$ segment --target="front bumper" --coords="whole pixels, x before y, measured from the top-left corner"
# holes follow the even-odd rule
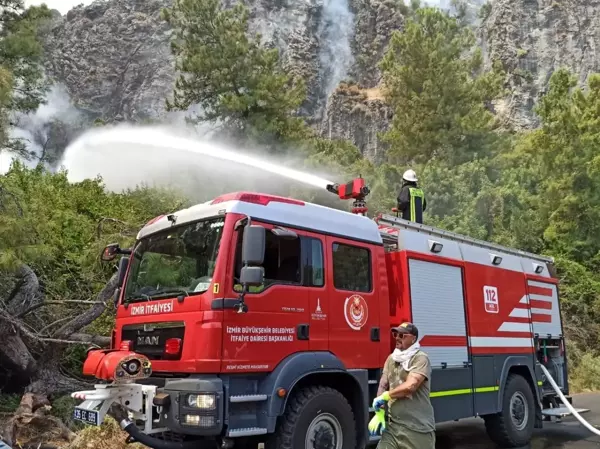
[[[164,387],[159,390],[161,394],[168,398],[169,406],[163,407],[161,411],[159,425],[166,427],[172,431],[186,435],[213,436],[220,435],[223,429],[224,417],[224,393],[223,384],[221,378],[208,376],[173,380],[167,380]],[[196,402],[193,406],[189,404]]]
[[[75,392],[71,396],[76,399],[84,399],[82,403],[74,409],[74,419],[93,425],[101,425],[107,414],[116,418],[124,429],[135,439],[139,441],[141,433],[145,445],[158,449],[182,449],[182,443],[171,443],[150,436],[168,431],[192,437],[217,437],[222,434],[224,425],[224,390],[222,380],[214,375],[181,379],[165,380],[161,388],[155,385],[132,383],[126,384],[96,385],[94,390]]]

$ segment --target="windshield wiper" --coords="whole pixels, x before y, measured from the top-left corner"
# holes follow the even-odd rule
[[[148,294],[140,292],[135,292],[129,297],[126,300],[127,303],[133,302],[137,302],[142,299],[148,301],[161,298],[161,297],[179,293],[181,296],[186,297],[190,294],[185,290],[180,288],[176,288],[166,287],[166,288],[155,290],[152,294]]]
[[[147,295],[149,299],[156,299],[166,295],[174,294],[178,293],[184,296],[184,297],[188,297],[189,295],[188,291],[185,290],[180,288],[164,288],[158,290],[152,294],[151,295]]]
[[[134,293],[127,297],[126,297],[124,302],[125,304],[129,304],[131,302],[135,302],[141,300],[139,299],[144,299],[148,301],[152,300],[151,299],[147,294],[140,292],[134,292]]]
[[[171,295],[175,293],[179,293],[177,298],[179,302],[181,302],[190,295],[187,290],[181,288],[173,287],[166,287],[158,290],[152,294],[148,296],[148,300],[157,299]]]

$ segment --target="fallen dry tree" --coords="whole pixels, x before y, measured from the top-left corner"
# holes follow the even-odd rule
[[[89,388],[90,384],[81,375],[81,363],[86,348],[108,346],[113,308],[112,301],[117,281],[116,266],[99,263],[99,257],[105,245],[116,241],[125,247],[134,243],[137,232],[149,220],[167,211],[181,209],[186,202],[175,192],[141,186],[119,193],[107,192],[100,178],[71,183],[65,172],[48,172],[41,165],[31,170],[16,161],[7,173],[0,175],[0,393],[22,396],[21,406],[6,430],[0,423],[0,437],[10,443],[14,440],[23,441],[19,433],[26,427],[42,426],[42,422],[51,423],[48,412],[45,400],[56,405],[54,414],[61,416],[58,399],[74,391]]]
[[[2,438],[9,444],[14,444],[17,437],[36,428],[38,433],[44,434],[44,429],[61,429],[60,421],[48,414],[49,398],[67,394],[75,390],[89,388],[90,384],[84,380],[67,375],[61,367],[65,350],[69,345],[80,344],[94,347],[107,347],[111,341],[109,337],[86,334],[81,331],[103,314],[112,301],[117,282],[117,274],[113,275],[93,301],[46,301],[37,276],[29,266],[21,265],[17,271],[12,289],[0,308],[0,356],[4,384],[14,391],[25,391],[20,407],[2,430]],[[57,435],[68,440],[72,437],[66,427]]]
[[[36,395],[32,393],[26,393],[21,400],[20,404],[13,417],[9,419],[2,432],[2,439],[15,449],[48,449],[57,447],[46,442],[50,441],[67,441],[72,442],[75,438],[75,434],[70,430],[57,418],[49,414],[51,407],[47,398],[43,395]],[[20,441],[28,441],[24,445]]]

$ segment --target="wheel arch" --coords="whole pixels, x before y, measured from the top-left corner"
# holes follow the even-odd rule
[[[322,385],[338,390],[348,401],[353,411],[357,429],[357,438],[359,445],[367,439],[367,429],[366,425],[368,416],[367,408],[368,396],[368,380],[366,371],[360,370],[346,370],[345,366],[336,356],[329,352],[306,352],[291,355],[284,359],[262,385],[269,391],[268,414],[268,433],[274,432],[277,424],[277,419],[284,414],[287,404],[294,393],[309,385]],[[277,394],[281,388],[287,390],[283,398]]]
[[[536,378],[531,358],[526,356],[511,356],[506,359],[503,366],[499,386],[498,402],[497,404],[498,410],[502,410],[502,402],[508,377],[510,374],[514,374],[522,376],[530,386],[534,399],[536,411],[541,411],[541,406],[539,392],[536,383]]]
[[[349,372],[345,371],[331,371],[329,372],[317,372],[308,374],[297,381],[287,395],[288,400],[294,393],[309,385],[320,385],[332,388],[338,391],[344,396],[351,406],[357,428],[357,441],[358,447],[363,447],[363,443],[367,441],[367,418],[368,418],[366,393],[357,378]],[[285,404],[287,407],[287,399]]]

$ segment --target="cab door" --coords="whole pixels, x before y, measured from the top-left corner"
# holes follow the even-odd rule
[[[301,236],[302,242],[302,253],[304,269],[304,287],[307,291],[308,296],[310,319],[309,336],[309,349],[312,351],[327,351],[329,348],[329,326],[330,306],[329,302],[328,289],[326,285],[326,257],[325,250],[326,246],[324,237],[318,234]]]
[[[329,331],[330,351],[342,360],[347,368],[379,367],[380,311],[374,281],[374,258],[370,245],[334,237],[327,237],[327,284],[329,288]]]
[[[297,234],[297,238],[279,237],[271,232],[274,226],[253,220],[252,224],[266,227],[266,246],[263,266],[265,270],[265,278],[262,286],[250,288],[250,292],[245,297],[245,302],[248,308],[248,313],[237,313],[233,309],[240,291],[239,276],[241,268],[241,254],[243,227],[239,228],[234,235],[235,245],[230,252],[230,276],[228,276],[227,297],[223,301],[223,354],[222,371],[230,372],[257,371],[271,371],[282,359],[295,352],[307,351],[309,347],[309,297],[308,290],[302,286],[305,269],[302,262],[302,232],[294,230]]]

